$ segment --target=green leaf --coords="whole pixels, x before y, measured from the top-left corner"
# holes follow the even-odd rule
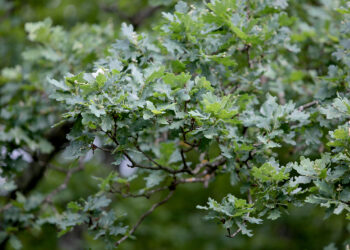
[[[106,132],[112,129],[112,128],[114,124],[114,120],[109,116],[104,116],[102,119],[101,127],[104,132]]]
[[[157,79],[163,77],[165,69],[165,67],[163,66],[158,69],[152,72],[153,73],[146,78],[146,83],[148,83],[152,82]]]
[[[146,186],[147,188],[151,188],[161,183],[165,178],[164,174],[159,171],[155,171],[157,172],[153,172],[146,177],[144,178],[146,182]]]
[[[270,212],[268,217],[267,218],[271,220],[275,220],[277,219],[281,216],[281,212],[277,209],[275,209]]]
[[[344,202],[350,202],[350,188],[348,187],[346,188],[342,191],[341,192],[339,196],[339,199]]]
[[[191,75],[187,73],[182,73],[178,75],[176,75],[172,73],[166,73],[164,77],[163,76],[163,80],[165,83],[170,85],[172,89],[179,88],[184,88],[185,84],[191,79]]]
[[[234,25],[230,22],[228,23],[230,28],[237,36],[238,37],[243,40],[247,40],[248,39],[248,35],[245,33],[240,29]]]
[[[106,113],[106,112],[103,106],[94,104],[93,103],[89,105],[89,109],[91,110],[92,114],[93,114],[97,117],[101,117],[99,116],[107,114]]]
[[[101,74],[101,73],[97,75],[96,80],[97,83],[100,88],[104,86],[105,82],[107,81],[107,77],[103,74]]]
[[[252,173],[254,177],[263,182],[273,182],[271,181],[279,182],[288,179],[289,175],[288,173],[285,173],[283,168],[281,169],[276,168],[271,165],[272,164],[266,163],[259,168],[255,167],[252,169]]]

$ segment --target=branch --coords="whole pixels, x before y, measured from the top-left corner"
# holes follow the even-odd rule
[[[46,196],[42,203],[52,203],[52,198],[58,193],[62,191],[67,188],[67,186],[73,174],[84,169],[84,166],[80,160],[79,165],[79,166],[75,168],[69,170],[58,168],[51,166],[49,167],[52,168],[54,170],[61,172],[66,173],[66,176],[62,184],[59,186]],[[11,202],[0,208],[0,213],[12,207],[12,206]]]
[[[146,153],[135,143],[135,146],[137,150],[145,156],[148,160],[154,164],[160,169],[165,169],[167,168],[163,166],[154,160],[153,159],[152,157],[151,157]]]
[[[202,177],[193,177],[185,179],[177,179],[179,180],[174,179],[170,187],[161,187],[157,189],[152,190],[145,194],[124,194],[119,190],[114,192],[120,193],[124,198],[131,197],[144,197],[148,198],[154,193],[168,189],[170,190],[169,194],[164,199],[157,203],[153,204],[151,208],[143,214],[129,232],[117,241],[115,245],[116,247],[118,246],[132,235],[137,229],[145,218],[155,210],[156,208],[165,203],[171,198],[177,185],[181,184],[203,182],[206,186],[210,179],[215,175],[215,171],[218,167],[226,162],[226,158],[220,157],[219,159],[211,163],[207,162],[203,164],[197,164],[203,167],[210,166],[209,174],[206,174]],[[180,172],[180,170],[175,172]]]
[[[19,191],[24,194],[28,193],[34,189],[43,176],[45,172],[46,168],[51,160],[56,156],[56,154],[60,152],[64,144],[68,142],[66,138],[66,135],[70,130],[73,124],[71,122],[67,122],[62,125],[51,130],[49,134],[45,138],[52,144],[54,148],[52,152],[48,154],[38,154],[32,156],[33,161],[24,172],[16,181],[16,184],[18,188],[10,193],[9,197],[14,198],[17,191]]]
[[[226,163],[226,158],[224,157],[218,157],[218,159],[216,161],[212,162],[206,162],[198,164],[192,173],[195,174],[199,173],[201,170],[202,169],[206,167],[210,167],[209,168],[207,171],[203,171],[202,176],[215,172],[218,167]]]
[[[144,197],[148,199],[154,194],[158,192],[163,191],[169,188],[165,186],[155,189],[151,190],[145,193],[139,194],[125,193],[127,194],[122,193],[122,191],[120,190],[111,190],[111,193],[116,193],[120,194],[123,198],[129,198],[129,197],[133,198]]]
[[[188,166],[185,158],[183,149],[181,149],[180,152],[183,164],[183,170],[191,174],[192,173],[189,167]]]
[[[237,230],[231,234],[230,230],[231,229],[227,228],[228,235],[226,236],[229,238],[234,238],[241,230],[241,228],[237,228],[239,229]]]
[[[185,179],[180,179],[175,182],[175,185],[187,183],[196,183],[200,182],[207,183],[213,176],[213,174],[208,174],[203,177],[193,177]]]
[[[116,242],[115,246],[117,247],[118,246],[124,241],[128,238],[136,231],[139,226],[147,216],[151,214],[155,209],[165,203],[170,199],[174,192],[174,190],[171,190],[168,195],[164,199],[157,203],[153,204],[151,208],[141,216],[134,226],[131,229],[128,234],[124,236]]]
[[[194,141],[194,143],[192,143],[188,142],[186,138],[186,134],[192,131],[193,131],[194,127],[194,122],[192,122],[192,128],[190,130],[186,131],[185,131],[183,127],[181,127],[182,136],[183,138],[183,142],[188,145],[191,146],[189,150],[188,151],[192,150],[194,148],[199,146],[201,141],[199,140],[198,142]]]
[[[135,162],[126,151],[123,151],[123,153],[133,165],[132,167],[136,167],[144,169],[155,170],[162,170],[172,174],[180,173],[181,172],[185,172],[181,169],[182,170],[176,170],[163,166],[159,164],[155,161],[149,156],[147,154],[143,153],[148,160],[149,160],[156,165],[158,166],[156,167],[142,165],[138,163]],[[144,151],[140,151],[141,153]]]
[[[145,169],[154,170],[163,170],[173,174],[180,172],[182,171],[180,171],[174,170],[170,168],[165,167],[161,165],[155,161],[142,150],[141,149],[135,142],[135,146],[138,151],[142,153],[145,157],[157,166],[158,167],[146,166],[142,165],[135,162],[126,151],[127,150],[123,150],[122,152],[132,164],[131,168],[132,167],[137,167]],[[116,135],[113,136],[111,133],[106,132],[105,134],[118,146],[120,145],[117,139],[116,140]]]
[[[66,176],[62,184],[55,189],[49,194],[46,197],[43,202],[46,203],[52,203],[52,200],[55,195],[60,192],[67,188],[67,186],[69,182],[72,177],[73,174],[84,169],[84,166],[81,159],[79,161],[79,166],[75,168],[71,169],[66,172]]]
[[[298,108],[299,111],[302,111],[313,106],[313,105],[317,105],[319,102],[316,100],[313,101],[308,103],[307,103],[303,105]]]
[[[242,230],[241,227],[239,228],[234,232],[231,235],[230,228],[227,228],[228,235],[227,236],[227,237],[232,238],[233,238]],[[253,202],[250,189],[249,187],[247,197],[248,198],[248,202],[249,204],[253,204]],[[250,213],[251,212],[248,212],[247,217],[249,217]]]

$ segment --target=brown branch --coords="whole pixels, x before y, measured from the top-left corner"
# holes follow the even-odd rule
[[[191,123],[191,128],[187,131],[186,132],[182,126],[181,129],[183,140],[183,142],[188,145],[192,147],[190,149],[189,151],[196,147],[198,147],[200,144],[200,139],[198,142],[194,141],[194,143],[188,142],[186,136],[186,134],[194,130],[194,124],[193,119]]]
[[[221,158],[211,163],[207,162],[203,164],[197,164],[203,167],[210,167],[209,174],[206,174],[202,177],[194,177],[176,180],[176,176],[170,187],[161,187],[157,189],[152,190],[145,194],[123,194],[120,190],[115,192],[120,194],[124,197],[144,197],[149,198],[153,194],[157,192],[167,189],[171,190],[170,191],[167,197],[159,202],[152,205],[152,206],[148,211],[143,214],[129,232],[121,238],[116,242],[115,246],[119,246],[122,242],[129,238],[136,230],[145,218],[155,210],[156,208],[165,203],[170,199],[173,194],[175,190],[177,185],[188,183],[196,183],[201,182],[205,184],[203,185],[208,185],[209,180],[215,175],[215,171],[218,167],[226,162],[226,158]],[[179,172],[182,170],[177,171],[175,172]]]
[[[67,186],[73,174],[84,169],[84,166],[82,162],[82,159],[80,159],[79,162],[79,166],[75,168],[71,169],[66,172],[66,176],[62,184],[60,185],[50,193],[49,193],[43,201],[45,203],[52,203],[52,200],[55,195],[67,188]]]
[[[204,175],[212,173],[216,171],[218,167],[226,163],[226,158],[224,157],[219,157],[216,161],[212,162],[207,162],[209,161],[202,163],[198,164],[195,169],[192,173],[194,174],[198,173],[201,169],[208,167],[210,169],[206,169],[208,170],[202,172],[202,176],[206,176]]]
[[[143,151],[137,143],[137,140],[135,140],[134,145],[137,151],[138,151],[144,155],[149,161],[155,165],[157,166],[155,167],[142,165],[134,161],[126,151],[127,150],[123,150],[122,152],[132,164],[131,168],[132,167],[136,167],[144,169],[155,170],[162,170],[167,172],[173,174],[183,173],[186,172],[192,175],[196,173],[191,171],[186,163],[183,150],[181,150],[181,156],[184,163],[184,167],[182,169],[178,170],[173,169],[169,167],[164,166],[160,164],[144,151]],[[204,163],[203,165],[199,164],[200,165],[195,168],[200,170],[201,169],[208,166],[212,169],[211,170],[205,173],[204,174],[204,175],[210,172],[210,173],[216,170],[217,167],[225,163],[227,159],[223,158],[220,158],[220,159],[216,161],[211,163],[209,162]],[[114,136],[110,133],[106,132],[105,134],[118,146],[120,145],[118,141],[115,136]]]
[[[250,48],[251,50],[251,46],[252,45],[248,44],[246,46],[247,59],[248,63],[250,69],[253,69],[254,67],[253,61],[251,59],[251,53]]]
[[[299,111],[302,111],[313,106],[313,105],[317,105],[319,102],[316,100],[313,101],[308,103],[307,103],[303,105],[298,108]]]
[[[147,216],[151,214],[155,209],[165,203],[170,199],[174,192],[174,190],[171,190],[167,196],[164,199],[157,203],[153,204],[151,208],[142,215],[141,216],[134,226],[131,229],[128,233],[128,234],[123,236],[122,238],[117,241],[115,245],[116,247],[120,245],[121,243],[127,239],[136,231],[139,226]]]
[[[215,175],[211,174],[208,174],[203,177],[192,177],[184,179],[180,179],[176,181],[175,180],[175,185],[189,183],[197,183],[201,182],[206,183]]]
[[[79,171],[83,170],[84,166],[82,163],[82,161],[80,161],[78,167],[68,170],[60,168],[58,168],[54,166],[50,166],[51,169],[61,172],[66,173],[66,176],[62,184],[55,189],[44,198],[43,203],[52,203],[52,198],[58,193],[62,191],[67,188],[67,186],[73,174]],[[0,208],[0,213],[12,207],[12,206],[11,202]]]
[[[145,156],[148,160],[154,164],[160,169],[165,169],[167,168],[163,166],[157,162],[145,152],[135,143],[135,146],[137,150]]]
[[[185,172],[185,171],[181,169],[182,170],[176,170],[163,166],[159,164],[155,161],[152,158],[142,151],[138,151],[142,153],[143,153],[145,157],[157,166],[157,167],[148,166],[142,165],[138,163],[135,162],[126,151],[123,151],[123,153],[133,165],[132,167],[136,167],[144,169],[155,170],[162,170],[172,174],[180,173],[181,172]]]
[[[147,154],[135,143],[135,146],[138,151],[143,154],[146,158],[157,166],[158,167],[148,166],[142,165],[134,161],[126,151],[127,150],[123,150],[121,151],[127,158],[132,164],[131,168],[132,167],[136,167],[144,169],[155,170],[161,170],[165,171],[169,173],[176,174],[176,173],[185,172],[184,170],[176,170],[163,166],[155,161]],[[120,145],[118,141],[114,136],[109,133],[106,133],[107,136],[118,146]]]
[[[183,170],[191,174],[191,171],[187,164],[184,154],[183,148],[182,150],[181,148],[180,152],[183,164]]]
[[[227,236],[227,237],[232,238],[233,238],[242,230],[241,227],[239,228],[234,232],[231,234],[230,232],[230,228],[227,228],[228,235]],[[248,198],[248,202],[249,204],[253,204],[252,196],[251,195],[251,191],[249,187],[247,197]],[[247,217],[249,217],[250,213],[249,211],[247,214]],[[246,219],[244,222],[245,224]]]
[[[145,193],[137,194],[128,193],[124,194],[121,190],[111,190],[111,193],[117,193],[123,197],[124,198],[133,198],[144,197],[148,199],[154,194],[158,192],[163,191],[168,189],[169,188],[166,186],[151,190]]]
[[[48,167],[53,170],[63,173],[67,173],[69,171],[66,169],[55,166],[51,164],[50,163]]]
[[[67,122],[60,126],[53,129],[46,135],[46,139],[52,144],[54,148],[52,152],[48,154],[40,154],[32,155],[33,161],[20,177],[16,180],[16,184],[18,188],[10,193],[9,197],[14,198],[17,191],[22,192],[20,193],[26,194],[35,188],[38,183],[42,178],[49,163],[56,155],[56,154],[60,152],[64,144],[68,142],[66,138],[66,135],[70,130],[73,124],[71,122]]]
[[[168,189],[170,190],[169,194],[164,199],[157,203],[153,204],[151,208],[141,216],[134,226],[132,227],[130,231],[116,242],[115,246],[118,246],[132,235],[137,229],[145,218],[155,210],[156,208],[165,203],[170,199],[173,194],[175,190],[177,185],[188,183],[198,183],[202,182],[204,185],[208,185],[209,180],[215,175],[215,171],[218,167],[226,162],[226,158],[220,158],[215,161],[211,163],[207,162],[203,164],[197,164],[201,167],[210,167],[209,174],[206,174],[202,177],[194,177],[182,179],[174,179],[170,187],[161,187],[157,189],[152,190],[147,193],[143,194],[124,194],[119,190],[114,192],[121,194],[124,198],[131,197],[144,197],[149,198],[152,194]],[[180,172],[181,171],[175,171]]]
[[[239,229],[237,230],[231,234],[230,229],[231,228],[227,228],[228,235],[226,236],[229,238],[233,238],[240,232],[241,232],[242,229],[241,228],[237,228]]]

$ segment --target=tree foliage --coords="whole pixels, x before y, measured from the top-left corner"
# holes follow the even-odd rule
[[[201,183],[204,188],[226,176],[225,185],[232,187],[218,199],[209,196],[206,203],[197,204],[197,213],[222,225],[222,233],[234,241],[240,233],[254,238],[254,229],[270,220],[286,217],[293,207],[306,207],[309,203],[324,209],[326,219],[334,214],[345,220],[350,220],[350,135],[349,66],[350,5],[343,1],[321,1],[317,4],[283,0],[213,0],[209,2],[177,2],[173,10],[162,12],[162,18],[153,24],[153,29],[140,32],[134,29],[141,23],[122,23],[118,33],[111,23],[102,25],[80,24],[67,31],[50,20],[26,23],[25,27],[30,45],[22,54],[22,64],[2,69],[0,91],[1,195],[1,237],[14,248],[22,248],[16,233],[27,228],[38,230],[48,225],[54,225],[60,237],[78,227],[84,227],[96,239],[102,239],[105,243],[104,247],[112,249],[136,235],[142,221],[156,209],[170,200],[181,187]],[[71,197],[65,206],[55,204],[54,197],[66,189],[74,173],[86,171],[88,153],[102,153],[105,157],[104,163],[113,167],[103,169],[103,174],[87,173],[99,183],[88,195]],[[146,197],[153,201],[133,223],[119,210],[118,201],[129,198]],[[51,191],[30,192],[50,168],[65,174],[64,181]],[[136,170],[130,175],[123,175],[118,169],[123,165]],[[349,247],[349,237],[343,237],[343,245]],[[126,20],[136,22],[135,16]],[[331,243],[327,248],[335,249]]]

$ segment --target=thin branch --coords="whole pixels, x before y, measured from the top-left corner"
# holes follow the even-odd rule
[[[52,144],[54,148],[51,153],[47,154],[40,153],[36,153],[32,155],[33,160],[26,169],[23,173],[16,181],[17,188],[8,194],[7,197],[14,199],[17,191],[21,192],[25,195],[34,189],[44,175],[47,167],[51,161],[61,150],[63,146],[67,141],[66,136],[72,127],[73,123],[67,122],[54,128],[45,136],[48,141]]]
[[[66,173],[66,176],[62,184],[48,194],[43,201],[43,203],[52,203],[52,198],[57,194],[67,188],[67,186],[73,174],[84,169],[84,166],[80,160],[78,167],[68,170],[61,168],[56,167],[51,165],[49,167],[54,170],[64,173]],[[12,206],[11,202],[0,208],[0,213],[12,207]]]
[[[97,145],[92,143],[91,146],[91,147],[94,153],[95,148],[96,149],[98,149],[105,152],[113,152],[111,151],[113,150],[104,148],[97,146]]]
[[[180,179],[176,181],[175,180],[175,185],[187,183],[196,183],[200,182],[207,183],[213,176],[213,174],[210,175],[208,174],[203,177],[193,177],[184,179]]]
[[[84,164],[83,166],[82,160],[79,160],[79,166],[75,168],[68,170],[65,178],[62,184],[55,189],[50,193],[49,193],[43,201],[43,203],[52,203],[52,200],[55,195],[67,188],[67,186],[73,174],[84,169]]]
[[[237,234],[241,232],[241,231],[242,230],[240,226],[236,231],[231,234],[230,232],[230,228],[227,228],[228,235],[227,236],[227,237],[232,238],[234,238]],[[249,187],[247,197],[248,198],[248,202],[249,204],[253,204],[252,196],[251,195],[251,191]],[[249,211],[247,214],[247,217],[249,217],[250,213]]]
[[[111,190],[111,193],[116,193],[120,194],[123,198],[129,198],[129,197],[133,198],[144,197],[148,199],[154,194],[158,192],[163,191],[169,189],[169,188],[165,186],[163,187],[162,187],[148,191],[148,192],[140,194],[135,194],[129,193],[123,194],[121,190]]]
[[[229,238],[234,238],[237,234],[241,232],[241,231],[242,230],[240,226],[236,231],[231,234],[230,229],[231,228],[227,228],[228,235],[226,236]],[[251,204],[253,203],[250,189],[248,189],[248,203]],[[250,213],[249,211],[247,214],[247,217],[249,217]]]
[[[233,231],[232,235],[229,228],[227,228],[228,233],[227,237],[230,238],[234,238],[237,234],[241,232],[241,231],[243,229],[239,228],[234,232]]]
[[[115,245],[116,247],[120,245],[121,243],[127,239],[136,231],[139,226],[147,216],[151,214],[155,209],[165,203],[170,199],[174,192],[174,190],[171,190],[168,195],[164,199],[157,203],[153,204],[151,208],[142,215],[141,216],[134,226],[131,229],[128,233],[128,234],[123,236],[122,238],[117,241]]]
[[[135,146],[137,150],[141,153],[151,162],[157,166],[157,168],[151,167],[146,167],[146,168],[154,170],[163,170],[169,173],[175,174],[183,172],[189,172],[187,173],[191,174],[191,172],[189,168],[184,168],[179,170],[175,170],[168,167],[162,165],[157,162],[150,156],[145,152],[135,143]],[[134,164],[138,165],[137,163]]]
[[[193,143],[187,141],[186,134],[192,131],[193,131],[194,127],[194,123],[192,121],[191,123],[191,129],[190,129],[187,131],[186,132],[182,126],[181,129],[183,139],[183,142],[188,145],[192,147],[190,149],[189,151],[196,147],[198,147],[200,144],[200,139],[196,144],[196,141]]]
[[[216,161],[212,162],[206,161],[208,162],[201,163],[197,165],[194,171],[192,171],[193,174],[197,174],[202,169],[206,167],[208,167],[210,168],[206,170],[201,173],[201,176],[206,176],[204,175],[209,174],[215,172],[218,167],[226,163],[226,158],[224,157],[218,157],[218,159]]]
[[[253,61],[251,59],[251,52],[250,50],[251,46],[252,45],[248,44],[246,46],[247,59],[249,66],[250,69],[253,69],[254,67]]]
[[[165,169],[166,167],[163,166],[157,162],[145,152],[135,143],[135,146],[137,150],[145,156],[148,160],[154,164],[159,168],[161,169]]]
[[[313,105],[317,105],[319,102],[316,100],[313,101],[308,103],[307,103],[303,105],[298,108],[299,111],[302,111],[313,106]]]
[[[215,175],[215,171],[218,167],[226,162],[226,158],[220,158],[213,162],[207,162],[203,164],[197,164],[203,167],[210,167],[209,174],[206,174],[202,177],[193,177],[185,179],[178,179],[178,181],[174,175],[174,179],[175,178],[170,187],[161,187],[157,189],[152,190],[145,194],[124,194],[119,190],[114,192],[120,193],[124,197],[144,197],[148,198],[154,193],[168,189],[170,190],[169,194],[164,199],[157,203],[153,204],[151,208],[143,214],[129,232],[121,238],[116,242],[115,246],[118,246],[132,235],[133,235],[144,219],[156,209],[156,208],[165,203],[171,198],[177,185],[188,183],[196,183],[201,182],[205,184],[203,185],[208,185],[209,180]],[[174,172],[180,172],[180,170]]]
[[[182,160],[184,167],[183,165],[183,169],[188,171],[188,173],[191,173],[190,168],[188,166],[185,158],[183,149],[181,149],[180,152]]]
[[[184,169],[179,170],[175,170],[168,167],[163,166],[155,161],[154,159],[147,154],[135,143],[135,146],[138,151],[143,154],[146,158],[157,166],[157,167],[148,166],[142,165],[134,161],[126,151],[127,150],[123,150],[122,152],[132,164],[133,165],[130,167],[135,167],[152,170],[162,170],[172,174],[174,174],[182,172],[187,172],[187,170],[182,170]],[[107,136],[118,146],[120,145],[118,141],[114,136],[109,133],[106,133]]]
[[[67,173],[69,171],[66,169],[55,166],[51,164],[49,164],[49,168],[56,171],[63,173]]]
[[[251,195],[251,191],[249,187],[248,192],[248,196],[247,194],[248,198],[248,202],[249,204],[253,204],[252,196]],[[249,217],[249,212],[248,215]]]
[[[157,167],[148,166],[142,165],[138,163],[135,162],[126,151],[122,151],[123,153],[126,157],[132,164],[133,165],[129,167],[136,167],[144,169],[155,170],[164,170],[164,169]]]

